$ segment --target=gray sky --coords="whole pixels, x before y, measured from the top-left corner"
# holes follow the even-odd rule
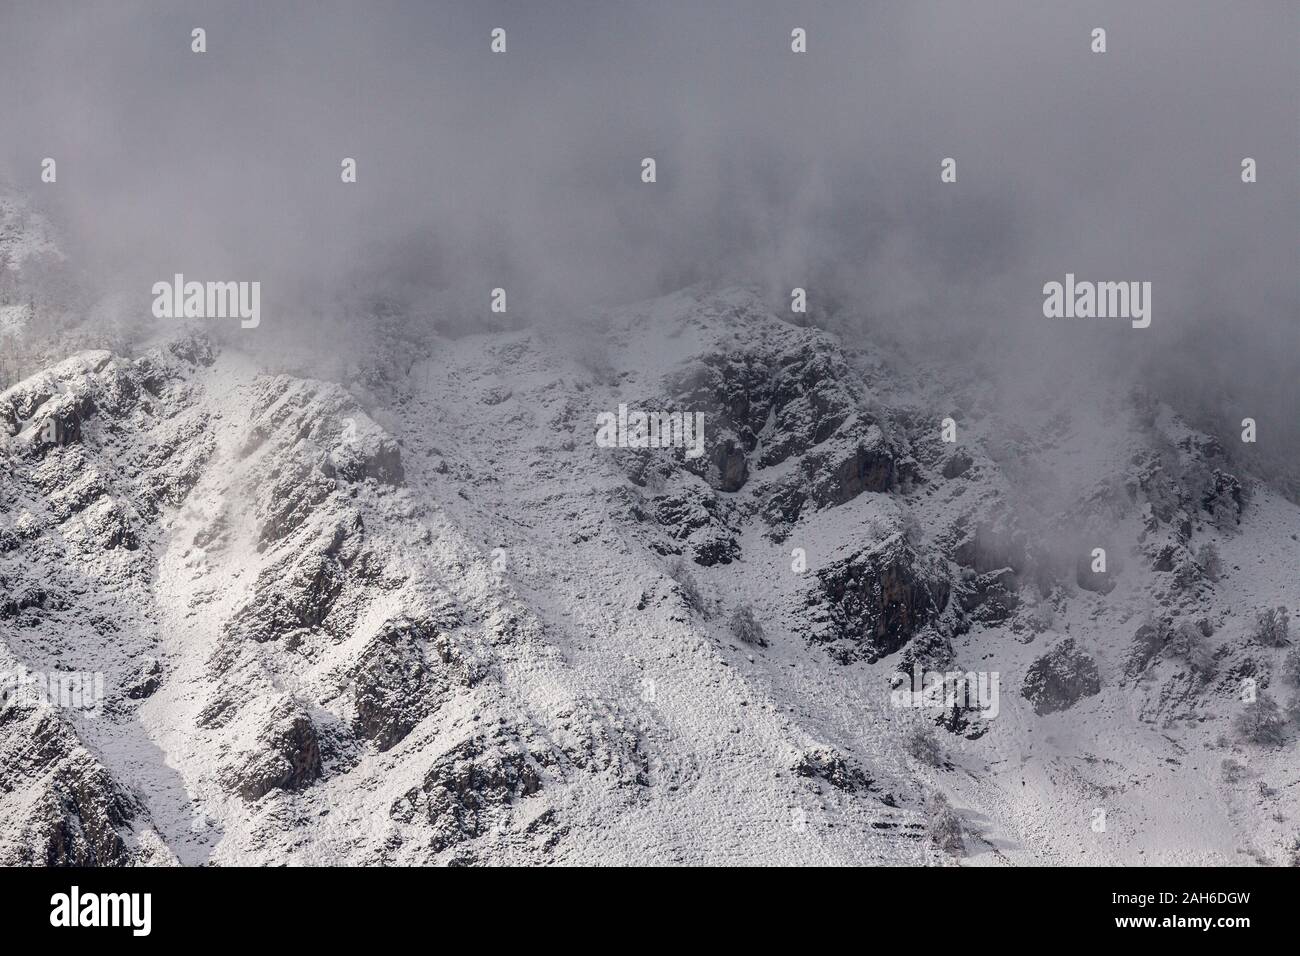
[[[219,2],[7,0],[0,14],[0,175],[32,193],[66,227],[74,254],[101,280],[141,290],[171,273],[263,281],[263,322],[289,321],[308,292],[326,294],[353,275],[379,276],[414,301],[442,289],[486,304],[486,288],[503,284],[522,318],[648,296],[705,278],[758,281],[775,293],[805,285],[815,306],[847,307],[868,327],[886,327],[937,353],[973,334],[1009,354],[1101,354],[1127,375],[1204,376],[1204,391],[1240,387],[1282,427],[1300,406],[1300,123],[1300,4],[1278,0],[1057,4],[976,0],[940,3],[659,0],[653,3]],[[1111,322],[1053,324],[1041,317],[1042,285],[1071,271],[1081,278],[1153,281],[1153,327],[1138,333]],[[38,184],[41,157],[59,160],[58,186]],[[339,183],[342,157],[358,159],[359,184]],[[641,157],[657,158],[659,183],[639,183]],[[507,29],[509,53],[489,54],[489,30]],[[808,29],[809,53],[789,52],[790,28]],[[1240,183],[1241,157],[1259,161],[1259,183]],[[940,184],[939,160],[957,158],[958,183]],[[1089,52],[1092,27],[1107,28],[1108,53]],[[191,27],[207,29],[208,53],[190,53]]]

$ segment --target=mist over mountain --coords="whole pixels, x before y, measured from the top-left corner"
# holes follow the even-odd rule
[[[1300,509],[1300,177],[1295,164],[1296,4],[942,2],[938,3],[343,3],[11,3],[0,12],[0,692],[0,864],[886,863],[928,865],[1292,863],[1300,669],[1289,632]],[[971,675],[979,700],[926,697],[925,675]],[[1045,314],[1048,283],[1069,287],[1068,319]]]
[[[1216,4],[1099,4],[1078,13],[1026,3],[821,4],[802,12],[777,4],[683,3],[607,10],[598,5],[384,3],[369,11],[347,3],[72,5],[78,16],[20,0],[4,11],[3,172],[55,220],[96,293],[121,292],[120,309],[147,316],[150,285],[173,274],[262,281],[269,326],[252,350],[280,339],[345,342],[365,320],[332,321],[341,293],[394,303],[415,323],[487,324],[490,288],[509,290],[511,322],[570,321],[587,310],[664,294],[699,281],[761,283],[780,312],[795,285],[809,289],[812,321],[843,331],[889,331],[930,355],[965,361],[978,341],[995,376],[1017,378],[1025,365],[1067,369],[1088,355],[1123,384],[1144,379],[1189,405],[1212,393],[1220,426],[1250,414],[1294,448],[1295,377],[1279,366],[1296,346],[1300,295],[1294,275],[1300,223],[1293,150],[1296,8],[1287,2],[1254,4],[1248,17]],[[1041,286],[1065,276],[1154,282],[1154,325],[1137,336],[1102,324],[1043,321]],[[1259,181],[1246,187],[1238,176],[1242,156],[1258,160]],[[1111,46],[1103,56],[1089,50],[1091,28],[1105,26]],[[57,186],[38,181],[44,156],[60,161]],[[507,29],[508,53],[487,55],[492,28]],[[808,53],[789,53],[792,27],[808,31]],[[659,182],[641,184],[639,162],[655,156]],[[339,182],[343,156],[358,160],[357,183]],[[940,183],[939,161],[956,158],[958,182]],[[207,30],[208,52],[190,52],[191,27]]]

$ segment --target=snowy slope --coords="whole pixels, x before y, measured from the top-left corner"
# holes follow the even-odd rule
[[[859,863],[936,864],[1284,862],[1290,852],[1300,788],[1293,723],[1275,745],[1242,741],[1232,727],[1246,677],[1285,704],[1298,693],[1283,676],[1286,649],[1255,642],[1257,609],[1298,605],[1295,572],[1300,509],[1234,469],[1229,454],[1151,399],[1074,388],[1011,419],[976,380],[903,364],[888,352],[845,350],[832,335],[779,320],[748,289],[692,290],[610,312],[583,345],[547,327],[443,340],[390,389],[353,394],[337,384],[264,371],[237,348],[182,334],[137,358],[85,352],[1,394],[0,637],[11,668],[104,672],[108,698],[99,716],[12,700],[0,717],[0,859],[7,862],[346,863]],[[1001,709],[994,719],[893,707],[890,678],[913,667],[998,673]],[[707,453],[597,447],[595,417],[619,406],[704,411]],[[949,799],[965,827],[964,852],[945,852],[937,797]],[[763,642],[740,641],[729,622],[744,607],[762,624]],[[1026,678],[1047,668],[1067,684],[1025,697]],[[958,442],[942,443],[939,426],[961,391]],[[1221,555],[1217,582],[1197,561],[1206,543]],[[1109,572],[1094,577],[1087,564],[1094,546],[1108,549]],[[1195,643],[1179,625],[1211,632]]]

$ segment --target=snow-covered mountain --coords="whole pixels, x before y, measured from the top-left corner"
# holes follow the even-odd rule
[[[1078,382],[1013,415],[978,372],[923,367],[775,317],[749,289],[694,289],[609,312],[582,345],[542,328],[435,340],[429,356],[369,390],[269,371],[245,351],[187,329],[136,355],[83,350],[0,393],[0,672],[11,675],[0,715],[0,862],[101,864],[764,863],[1289,863],[1297,835],[1296,659],[1274,607],[1295,610],[1300,508],[1236,466],[1230,452],[1151,397]],[[704,413],[706,450],[600,447],[596,421],[620,408]],[[978,672],[1001,689],[993,707],[899,707],[900,673]],[[59,702],[64,677],[88,693]]]
[[[0,188],[0,342],[24,332],[31,320],[32,306],[30,299],[18,295],[18,277],[25,267],[29,270],[43,259],[61,261],[63,257],[54,236],[54,231],[45,217],[31,209],[19,195],[11,190]]]

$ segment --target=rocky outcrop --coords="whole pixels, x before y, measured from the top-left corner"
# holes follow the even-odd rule
[[[405,615],[385,622],[366,646],[355,665],[349,671],[352,699],[352,730],[361,739],[372,741],[378,750],[385,751],[402,741],[420,722],[437,710],[456,687],[472,687],[483,676],[475,664],[463,657],[449,634],[440,631],[438,623],[430,617],[413,618]]]
[[[72,728],[48,707],[10,703],[0,706],[0,801],[10,808],[22,806],[22,813],[8,812],[0,825],[0,865],[77,866],[104,866],[127,865],[138,859],[132,824],[144,814],[138,800],[81,744]]]
[[[1020,606],[1018,577],[1012,568],[1004,567],[978,574],[971,569],[963,569],[958,590],[959,605],[971,622],[989,625],[995,625],[1009,620]]]
[[[266,720],[256,741],[251,747],[227,761],[219,774],[224,787],[248,801],[258,800],[273,790],[302,790],[321,777],[323,772],[320,739],[316,728],[306,711],[291,703],[278,706]]]
[[[1233,528],[1240,523],[1244,502],[1241,481],[1233,475],[1216,468],[1212,472],[1203,489],[1200,498],[1200,506],[1209,516],[1215,526],[1224,529]]]
[[[839,436],[801,458],[795,471],[787,477],[760,490],[762,513],[774,530],[774,537],[784,540],[784,525],[792,524],[810,508],[819,510],[845,504],[864,492],[888,492],[895,487],[898,472],[897,455],[877,425],[862,425],[860,435]]]
[[[313,542],[316,546],[303,553],[286,554],[260,574],[250,596],[225,625],[226,635],[233,640],[252,640],[260,643],[280,639],[299,631],[325,625],[344,586],[346,567],[339,549],[345,536]]]
[[[391,808],[392,817],[407,821],[416,816],[426,819],[434,828],[430,846],[435,853],[475,838],[487,831],[494,818],[516,803],[533,796],[542,790],[545,771],[541,762],[514,738],[502,733],[467,739],[439,758],[425,775],[421,786],[410,791]]]
[[[950,480],[963,476],[970,470],[974,463],[973,458],[968,454],[961,452],[953,452],[944,461],[941,468],[941,473],[944,478]]]
[[[696,563],[707,566],[728,563],[739,554],[739,547],[732,524],[733,520],[732,509],[717,497],[697,484],[690,484],[651,499],[649,504],[653,509],[654,518],[678,547],[689,552]]]
[[[1075,569],[1075,582],[1080,589],[1100,594],[1107,594],[1116,587],[1115,570],[1108,565],[1106,570],[1094,570],[1094,563],[1097,559],[1090,554],[1085,555],[1081,554],[1076,558]]]
[[[995,521],[980,521],[964,532],[954,548],[953,558],[959,565],[971,569],[978,575],[1010,569],[1013,574],[1020,574],[1029,564],[1029,554],[1024,534],[1016,528],[1009,519],[1002,519]]]
[[[826,645],[831,656],[843,663],[858,660],[873,662],[902,648],[917,632],[937,618],[947,605],[949,590],[946,574],[936,561],[924,558],[897,532],[878,543],[828,565],[817,572],[817,585],[809,597],[813,620],[812,642]]]
[[[761,857],[787,837],[756,841],[740,830],[791,800],[812,801],[800,855],[856,859],[916,835],[919,771],[887,729],[909,721],[865,712],[882,698],[886,670],[1015,667],[1027,644],[1070,633],[1117,661],[1105,635],[1195,566],[1193,550],[1252,520],[1229,464],[1195,442],[1149,448],[1122,427],[1110,475],[1096,476],[1079,446],[1110,428],[1073,434],[1060,422],[1006,429],[970,387],[960,398],[961,446],[942,443],[937,423],[952,396],[915,387],[918,376],[728,296],[735,308],[720,318],[698,299],[676,338],[614,331],[636,345],[593,378],[528,332],[503,345],[463,342],[439,352],[453,374],[382,383],[363,400],[395,399],[372,419],[346,388],[286,375],[259,376],[248,362],[189,339],[133,360],[94,354],[0,398],[0,428],[11,438],[0,458],[0,634],[18,658],[49,668],[112,665],[103,722],[78,741],[79,717],[53,732],[0,719],[0,862],[139,863],[152,808],[173,827],[191,800],[224,828],[168,842],[202,862],[466,863],[619,860],[659,847],[665,860]],[[1147,719],[1201,718],[1213,695],[1234,700],[1244,679],[1281,684],[1283,649],[1249,645],[1223,588],[1201,582],[1136,637],[1123,685]],[[674,450],[584,448],[593,408],[608,408],[622,388],[650,407],[706,411],[708,453],[697,461]],[[1101,690],[1098,664],[1067,638],[1029,666],[1022,691],[1040,715],[1077,708],[1089,734],[1116,708],[1078,705]],[[1078,593],[1075,558],[1102,540],[1127,557],[1136,534],[1145,553],[1115,601]],[[970,741],[1005,726],[958,705],[940,723]],[[1219,647],[1197,640],[1207,591],[1218,602]],[[1241,548],[1223,548],[1229,583],[1246,577]],[[166,746],[167,770],[137,760],[152,741]],[[49,756],[29,762],[31,742],[50,740]],[[733,630],[727,613],[748,609]]]
[[[1040,716],[1068,709],[1084,698],[1098,694],[1102,688],[1096,662],[1079,649],[1072,638],[1066,638],[1034,662],[1027,671],[1021,691],[1023,697],[1032,703],[1035,711]]]
[[[150,657],[145,657],[135,672],[128,680],[125,687],[125,693],[128,698],[136,700],[145,699],[153,695],[161,685],[164,671],[162,664],[157,659]]]
[[[879,788],[873,779],[862,768],[830,748],[814,747],[802,752],[791,770],[798,776],[824,782],[837,789],[850,794],[878,792]],[[883,794],[880,798],[885,805],[894,806],[894,798],[889,794]]]

